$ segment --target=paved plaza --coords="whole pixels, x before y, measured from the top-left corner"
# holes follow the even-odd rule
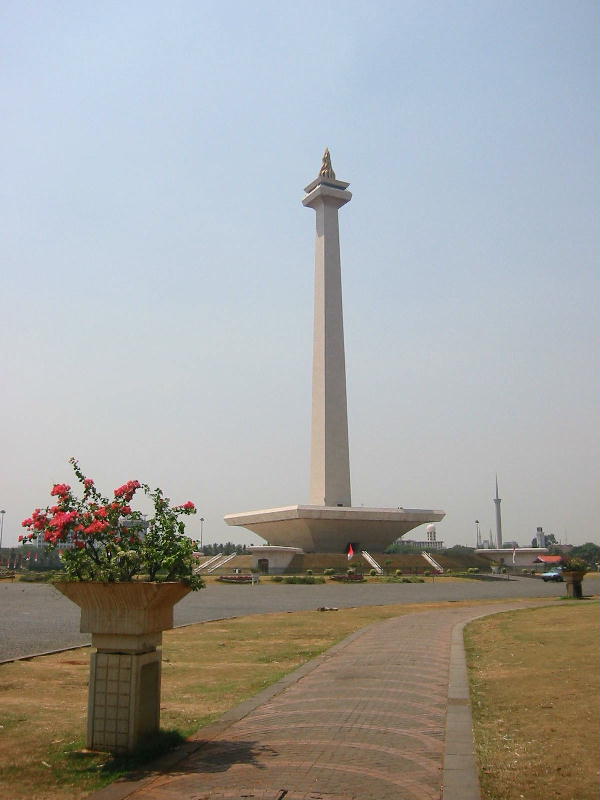
[[[211,584],[207,588],[189,595],[175,607],[175,625],[182,625],[216,619],[270,612],[308,610],[324,606],[345,607],[464,600],[495,599],[501,600],[525,597],[557,597],[566,593],[564,584],[545,583],[538,579],[517,577],[510,580],[451,582],[438,579],[421,584],[366,584],[341,585],[332,583],[311,586],[275,584],[266,579],[257,587]],[[90,643],[90,636],[79,633],[79,609],[48,584],[0,583],[0,661]],[[600,578],[586,576],[583,586],[585,594],[600,594]]]
[[[203,728],[168,766],[163,764],[148,778],[120,781],[93,795],[92,800],[306,800],[479,800],[479,790],[473,750],[470,708],[462,635],[462,624],[478,616],[545,602],[541,601],[515,601],[484,607],[464,607],[416,613],[377,623],[356,633],[208,728]]]

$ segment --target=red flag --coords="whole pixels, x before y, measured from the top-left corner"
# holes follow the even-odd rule
[[[347,555],[348,560],[350,560],[353,558],[354,554],[354,550],[352,544],[350,543],[348,548]]]

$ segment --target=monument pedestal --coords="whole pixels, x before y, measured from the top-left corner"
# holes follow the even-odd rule
[[[100,642],[104,637],[92,636],[92,645],[98,648],[91,656],[88,704],[87,749],[109,751],[115,753],[132,751],[144,737],[158,731],[160,719],[161,651],[155,646],[142,652],[131,648],[133,637],[121,637],[114,635],[111,648],[99,647]],[[161,644],[162,634],[157,634],[158,640],[157,645]],[[121,638],[130,641],[119,644]]]

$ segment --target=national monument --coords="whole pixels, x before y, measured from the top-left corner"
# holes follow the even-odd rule
[[[381,553],[395,540],[421,524],[441,520],[446,514],[441,510],[353,507],[351,497],[341,276],[338,211],[353,198],[346,182],[337,179],[331,165],[330,153],[326,149],[319,174],[305,189],[304,206],[315,210],[316,218],[311,455],[310,480],[310,503],[226,515],[225,520],[228,525],[245,527],[266,540],[271,546],[297,548],[307,553],[345,553],[362,550]]]

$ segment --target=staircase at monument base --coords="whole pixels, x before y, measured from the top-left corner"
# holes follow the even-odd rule
[[[218,554],[210,558],[197,567],[195,571],[198,573],[203,572],[210,574],[222,567],[236,557],[238,554],[234,552],[234,553],[228,555],[222,554]]]
[[[470,553],[452,557],[446,554],[435,554],[434,560],[441,570],[436,569],[431,562],[423,557],[422,552],[415,549],[414,553],[368,553],[383,569],[383,574],[392,574],[399,568],[404,575],[420,575],[427,569],[435,569],[438,574],[448,571],[463,571],[472,566],[477,566],[482,572],[489,568],[489,562]],[[285,574],[301,574],[310,568],[316,576],[322,574],[324,569],[332,568],[337,572],[345,572],[350,566],[360,572],[368,566],[359,549],[355,554],[353,559],[349,561],[345,553],[305,553],[296,555],[285,570]],[[236,556],[224,566],[223,571],[237,568],[247,573],[254,565],[255,558],[248,553]],[[196,573],[207,575],[208,569],[212,566],[219,572],[219,566],[215,563],[221,559],[221,567],[226,556],[219,555],[208,557],[195,568]]]
[[[430,553],[423,551],[421,554],[422,556],[437,572],[442,573],[444,572],[444,568],[436,561]]]
[[[382,575],[383,573],[383,569],[379,563],[375,559],[372,555],[365,550],[361,550],[361,555],[367,562],[372,568],[376,570],[377,574]]]
[[[222,554],[218,554],[209,558],[203,562],[195,568],[195,572],[198,573],[206,569],[212,564],[220,558]]]
[[[236,557],[237,554],[235,552],[229,555],[222,555],[219,560],[214,563],[209,567],[207,571],[209,574],[222,567]]]

